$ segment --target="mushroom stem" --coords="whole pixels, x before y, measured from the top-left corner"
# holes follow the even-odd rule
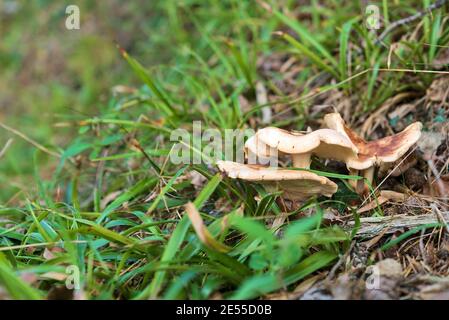
[[[374,166],[372,166],[364,170],[363,171],[363,177],[368,181],[371,186],[373,185],[374,171]],[[365,193],[366,193],[369,191],[369,187],[365,180],[362,192]]]
[[[292,158],[293,166],[299,168],[303,168],[307,169],[310,168],[311,160],[311,153],[305,153],[301,154],[292,154]]]
[[[357,190],[357,185],[359,180],[351,179],[349,180],[349,184],[356,192]],[[353,176],[358,176],[359,174],[359,170],[354,169],[350,168],[349,170],[349,174]]]

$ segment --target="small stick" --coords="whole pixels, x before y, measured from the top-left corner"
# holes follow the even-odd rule
[[[425,229],[421,230],[421,236],[419,238],[419,247],[420,251],[423,261],[424,265],[426,265],[427,267],[428,261],[427,256],[423,240],[423,238],[425,234]]]
[[[355,245],[356,242],[354,241],[353,240],[349,248],[345,253],[333,267],[329,273],[326,279],[328,280],[332,280],[334,278],[335,274],[338,269],[343,263],[347,258],[353,249]]]
[[[430,206],[432,210],[435,214],[440,222],[444,224],[445,226],[445,228],[449,235],[449,227],[447,222],[441,211],[439,209],[433,202]]]
[[[411,228],[433,223],[440,223],[440,220],[445,221],[449,220],[449,212],[443,212],[439,211],[440,217],[436,216],[433,214],[427,214],[414,216],[406,215],[400,215],[380,217],[368,217],[360,219],[361,226],[357,232],[356,237],[372,238],[382,232],[386,234],[390,234],[405,228]],[[354,221],[350,221],[347,225],[354,228]]]

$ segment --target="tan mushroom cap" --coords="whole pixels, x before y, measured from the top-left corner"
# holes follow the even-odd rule
[[[400,132],[391,136],[389,136],[373,141],[366,141],[358,135],[346,125],[339,113],[333,113],[325,115],[324,120],[328,127],[335,130],[344,135],[359,149],[358,158],[350,158],[346,163],[349,169],[363,170],[375,165],[379,165],[382,163],[389,163],[397,161],[400,158],[418,141],[421,135],[422,125],[420,122],[416,122],[410,125]]]
[[[235,179],[240,179],[260,183],[267,187],[270,192],[280,191],[284,191],[283,197],[292,200],[304,200],[314,195],[322,195],[330,197],[337,191],[338,187],[335,183],[325,177],[320,176],[314,173],[306,171],[293,170],[271,167],[266,167],[258,165],[247,165],[229,161],[217,161],[218,169],[229,177]]]
[[[304,134],[299,132],[289,131],[273,127],[269,127],[259,130],[253,138],[248,140],[245,145],[246,149],[260,157],[264,158],[279,154],[288,154],[293,155],[294,165],[298,164],[308,167],[310,163],[310,159],[305,158],[305,161],[299,161],[295,163],[296,155],[309,155],[314,154],[319,157],[345,161],[351,158],[357,157],[357,148],[347,137],[332,129],[322,129]]]
[[[268,127],[262,129],[257,132],[258,139],[269,146],[285,153],[292,154],[305,153],[310,152],[319,147],[321,143],[339,146],[350,149],[356,153],[358,150],[346,137],[331,129],[321,129],[305,134],[298,132],[285,130],[273,127]]]
[[[248,139],[245,144],[245,151],[248,155],[253,154],[251,155],[256,155],[264,159],[274,156],[282,154],[282,153],[275,149],[260,141],[257,134],[255,134]]]

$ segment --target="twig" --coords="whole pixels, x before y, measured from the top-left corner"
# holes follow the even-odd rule
[[[403,25],[408,24],[430,13],[431,11],[439,8],[449,1],[449,0],[438,0],[424,10],[420,11],[413,15],[396,21],[390,24],[381,34],[374,43],[377,44],[381,43],[384,38],[395,29],[400,26]]]
[[[345,253],[334,266],[333,266],[326,279],[328,280],[332,280],[334,278],[335,274],[338,269],[343,263],[347,258],[353,249],[356,243],[356,241],[352,241],[352,242],[349,248]]]
[[[423,262],[425,263],[423,264],[427,266],[428,262],[427,256],[424,244],[423,239],[425,235],[425,229],[421,230],[421,236],[419,238],[419,247]]]
[[[387,234],[393,233],[404,228],[411,228],[433,223],[440,223],[440,220],[446,221],[449,220],[449,212],[441,212],[440,210],[441,217],[439,218],[433,214],[427,214],[414,216],[404,215],[400,215],[381,217],[369,217],[360,219],[361,226],[357,232],[356,237],[370,238],[374,237],[383,231]],[[348,224],[349,227],[354,227],[354,222],[350,221]]]
[[[445,225],[445,228],[449,235],[449,227],[447,222],[441,211],[439,209],[433,202],[430,206],[432,210],[435,214],[437,218],[441,223]]]

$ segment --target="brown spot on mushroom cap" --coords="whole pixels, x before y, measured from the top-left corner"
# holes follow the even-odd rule
[[[397,160],[405,154],[411,146],[415,144],[418,140],[421,135],[422,124],[419,122],[415,122],[407,127],[402,131],[394,135],[390,136],[374,141],[368,142],[366,145],[366,149],[365,154],[374,154],[378,160],[378,162],[393,162]]]
[[[292,200],[303,200],[314,195],[323,195],[329,197],[337,191],[338,187],[336,184],[327,178],[308,171],[286,169],[271,167],[266,167],[259,165],[247,165],[229,161],[218,161],[217,164],[219,169],[229,177],[235,179],[240,179],[260,183],[267,187],[268,191],[284,191],[283,197]]]
[[[338,113],[333,113],[325,115],[324,120],[327,126],[343,134],[350,139],[352,143],[359,149],[358,158],[354,158],[347,160],[347,167],[362,170],[377,164],[394,162],[403,156],[409,149],[412,145],[416,143],[421,135],[422,125],[420,122],[416,122],[410,125],[402,131],[394,135],[385,137],[374,141],[366,141],[358,135],[346,125],[344,121]]]

